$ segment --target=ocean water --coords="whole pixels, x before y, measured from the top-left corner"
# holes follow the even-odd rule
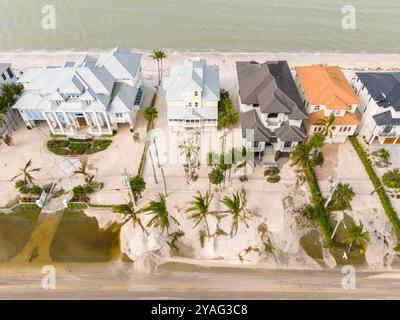
[[[400,53],[400,0],[381,0],[377,1],[361,0],[172,0],[0,0],[0,51],[27,50],[89,50],[106,49],[117,46],[140,49],[202,50],[255,52],[259,51],[274,52],[347,52]],[[356,26],[354,30],[344,30],[341,23],[344,15],[341,11],[344,5],[351,5],[355,8]],[[55,9],[55,30],[42,29],[42,8],[46,5],[53,5]]]

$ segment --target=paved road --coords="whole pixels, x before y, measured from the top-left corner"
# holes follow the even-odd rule
[[[39,270],[34,270],[18,272],[0,267],[0,299],[22,299],[26,298],[43,299],[88,299],[220,299],[333,299],[400,299],[400,273],[388,273],[357,272],[356,277],[356,289],[344,290],[341,285],[344,274],[340,270],[312,271],[269,270],[251,269],[206,268],[183,265],[167,265],[162,267],[157,275],[138,274],[132,271],[130,264],[110,263],[79,266],[75,265],[65,266],[56,266],[57,277],[55,290],[42,290],[41,285],[42,276]]]

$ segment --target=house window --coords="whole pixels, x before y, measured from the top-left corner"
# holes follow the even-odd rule
[[[292,142],[290,141],[285,141],[284,144],[284,148],[291,148],[292,144]]]
[[[268,118],[278,118],[278,113],[269,113],[267,117]]]
[[[382,132],[386,134],[386,133],[390,133],[392,131],[393,127],[394,126],[385,126]]]
[[[190,101],[188,104],[188,107],[192,107],[192,103]]]
[[[254,141],[253,144],[253,148],[258,148],[259,146],[259,141]]]
[[[352,127],[350,126],[349,126],[347,131],[351,131]]]
[[[335,112],[335,116],[339,116],[341,113],[341,111],[339,110]]]
[[[8,76],[9,74],[9,76],[11,80],[14,76],[11,70],[10,69],[9,67],[7,70]]]
[[[320,110],[320,106],[315,106],[315,111],[319,111]]]
[[[348,107],[348,110],[352,110],[352,106],[350,104]]]
[[[123,116],[123,114],[121,113],[117,113],[115,114],[117,118],[122,118]]]
[[[194,93],[197,98],[198,95],[198,91],[195,91]]]
[[[198,107],[199,106],[197,101],[196,103],[195,101],[195,107]]]
[[[6,78],[5,74],[2,74],[2,77],[5,82]]]
[[[259,107],[259,104],[253,104],[254,109],[255,108]]]

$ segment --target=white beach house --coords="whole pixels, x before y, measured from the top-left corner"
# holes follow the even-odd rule
[[[218,118],[218,102],[220,98],[219,69],[217,65],[208,65],[205,59],[195,59],[193,60],[185,60],[182,65],[171,67],[169,77],[166,77],[163,82],[163,87],[166,92],[166,97],[168,112],[168,120],[171,131],[175,132],[184,131],[189,129],[200,128],[205,131],[211,131],[216,130]]]
[[[305,140],[306,135],[303,122],[307,117],[303,104],[288,65],[286,61],[268,61],[264,63],[260,63],[253,61],[236,61],[239,89],[240,123],[242,131],[242,137],[247,147],[251,148],[254,152],[263,153],[267,156],[277,152],[282,156],[288,156],[293,149],[301,142]]]
[[[361,102],[358,110],[362,116],[360,125],[357,132],[366,139],[370,143],[376,142],[382,144],[389,144],[400,143],[400,72],[362,72],[357,73],[353,85],[355,91]]]
[[[140,64],[141,55],[120,48],[116,48],[111,51],[103,54],[97,59],[87,55],[77,62],[67,62],[62,66],[50,66],[38,69],[31,69],[25,72],[17,81],[25,86],[25,91],[13,107],[19,111],[27,126],[32,128],[39,121],[46,121],[53,134],[63,134],[71,136],[78,134],[88,134],[93,135],[112,134],[117,128],[118,124],[127,123],[133,128],[137,113],[140,107],[144,90],[142,72]]]
[[[16,79],[15,73],[13,71],[10,63],[0,63],[0,86],[5,83],[7,83],[14,82]]]

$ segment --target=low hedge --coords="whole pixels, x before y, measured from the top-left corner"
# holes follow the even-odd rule
[[[48,150],[57,155],[63,156],[70,155],[84,155],[82,154],[90,155],[107,149],[112,142],[112,140],[108,139],[97,139],[93,140],[92,138],[82,139],[72,138],[68,138],[68,140],[59,140],[55,139],[47,141]]]
[[[112,140],[106,139],[97,139],[93,141],[92,146],[93,148],[97,148],[104,149],[108,147],[112,142]]]
[[[383,208],[388,218],[392,224],[397,238],[400,242],[400,220],[380,180],[372,166],[371,160],[368,157],[363,148],[355,136],[349,138],[361,161],[378,195]]]
[[[69,145],[69,149],[87,149],[91,147],[91,143],[89,142],[71,142]]]
[[[272,175],[267,177],[267,182],[272,183],[278,183],[280,181],[281,177],[278,175]]]
[[[70,143],[70,141],[66,140],[50,140],[48,141],[47,142],[47,146],[49,149],[60,148],[67,148]]]
[[[322,197],[320,189],[314,172],[311,167],[307,167],[306,172],[306,177],[311,194],[314,210],[316,211],[317,221],[319,225],[322,234],[327,245],[331,247],[333,243],[332,237],[332,232],[331,227],[328,220],[327,212],[324,206],[324,198]]]

